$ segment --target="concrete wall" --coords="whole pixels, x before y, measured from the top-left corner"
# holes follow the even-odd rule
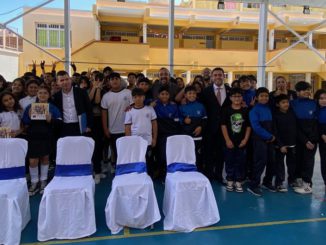
[[[7,50],[1,49],[0,50],[0,74],[8,81],[12,81],[16,78],[18,77],[19,58],[19,54],[16,52],[12,52]]]

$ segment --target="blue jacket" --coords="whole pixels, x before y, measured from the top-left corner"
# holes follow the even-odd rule
[[[188,102],[187,104],[179,106],[181,121],[184,133],[188,135],[193,136],[193,131],[199,126],[201,126],[203,131],[206,125],[207,118],[206,111],[203,105],[203,104],[200,103],[196,101],[192,102]],[[191,119],[191,123],[189,125],[184,123],[184,119],[188,117]]]
[[[250,104],[254,97],[255,97],[256,93],[256,91],[251,89],[247,90],[244,90],[243,93],[243,99],[245,102],[248,108],[249,106],[250,108]]]
[[[320,137],[322,135],[326,135],[326,107],[321,107],[320,109],[319,107],[318,114],[318,119],[319,133]]]
[[[253,136],[254,138],[266,141],[267,140],[271,140],[273,136],[273,130],[272,115],[271,110],[268,104],[261,104],[257,103],[249,113],[249,117],[253,131]]]
[[[157,102],[156,100],[156,105],[154,108],[155,111],[157,116],[158,128],[158,134],[160,135],[169,136],[174,135],[179,133],[180,129],[180,114],[178,108],[178,107],[175,103],[171,102],[165,105],[163,104],[158,100]]]
[[[290,104],[295,114],[297,119],[298,133],[298,139],[301,143],[305,144],[309,141],[313,143],[317,142],[319,138],[318,133],[318,128],[317,113],[318,111],[317,104],[314,100],[307,98],[300,98],[290,101]]]

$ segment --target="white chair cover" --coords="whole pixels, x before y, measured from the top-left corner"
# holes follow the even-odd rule
[[[219,213],[214,194],[209,180],[202,174],[196,171],[184,172],[179,171],[172,173],[167,173],[165,184],[165,188],[163,204],[163,212],[165,216],[164,223],[164,230],[169,230],[185,232],[190,232],[197,228],[211,225],[217,223],[220,219]],[[177,136],[172,136],[167,139],[167,148],[166,152],[167,158],[167,165],[175,163],[179,163],[195,165],[196,159],[194,141],[190,136],[182,135]]]
[[[13,245],[20,244],[21,232],[25,227],[31,218],[30,210],[28,189],[25,177],[25,170],[21,168],[21,173],[20,178],[8,179],[1,178],[0,183],[0,244]],[[25,158],[27,151],[27,141],[20,139],[11,138],[13,139],[0,139],[0,171],[8,170],[15,167],[25,167]]]
[[[38,220],[38,240],[43,241],[53,239],[75,239],[88,236],[96,232],[95,213],[94,204],[95,184],[90,170],[89,175],[81,176],[58,176],[59,165],[69,165],[73,167],[73,165],[84,165],[91,164],[91,161],[94,148],[94,142],[91,138],[79,136],[77,137],[68,137],[60,138],[57,144],[56,175],[46,187],[40,204]]]
[[[143,229],[151,225],[160,220],[161,218],[153,186],[153,182],[146,172],[140,173],[134,172],[115,176],[113,180],[111,192],[108,198],[105,210],[106,218],[106,223],[112,234],[117,234],[122,230],[124,226]],[[146,163],[145,156],[147,148],[147,141],[138,136],[128,136],[117,139],[117,172],[120,164],[121,166],[132,163]]]

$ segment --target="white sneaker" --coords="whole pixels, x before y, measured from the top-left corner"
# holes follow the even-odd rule
[[[95,174],[94,180],[95,184],[99,184],[101,179],[101,174]]]
[[[294,189],[295,192],[301,194],[310,194],[312,193],[312,189],[309,183],[303,182],[303,186],[300,188],[298,188]]]
[[[29,196],[34,196],[39,190],[39,184],[38,182],[36,183],[31,183],[31,186],[29,188],[28,193],[29,191]]]
[[[241,193],[243,192],[243,188],[241,182],[235,182],[235,191]]]
[[[297,178],[294,182],[289,185],[295,190],[298,188],[302,188],[303,186],[303,180],[301,178]]]
[[[233,183],[233,181],[227,181],[226,190],[231,192],[232,191],[234,190]]]
[[[40,184],[40,194],[42,195],[44,192],[44,190],[47,185],[47,181],[45,180],[43,181],[41,181]]]

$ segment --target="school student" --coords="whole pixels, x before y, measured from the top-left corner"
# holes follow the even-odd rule
[[[39,190],[42,195],[47,184],[49,164],[49,156],[51,152],[51,145],[53,134],[53,126],[56,124],[61,124],[62,120],[62,116],[58,108],[52,104],[48,102],[51,94],[49,87],[40,87],[37,93],[37,100],[36,105],[42,102],[44,109],[47,105],[49,111],[45,110],[45,114],[46,118],[41,120],[34,120],[31,109],[33,104],[26,107],[22,120],[23,123],[26,128],[28,146],[29,170],[31,178],[31,185],[29,191],[30,196],[35,195]],[[39,162],[40,164],[40,174],[39,171]]]

